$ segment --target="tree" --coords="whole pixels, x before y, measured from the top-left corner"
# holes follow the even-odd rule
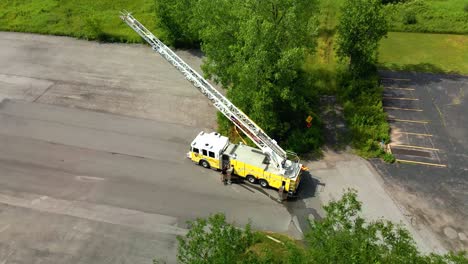
[[[319,146],[321,141],[319,122],[311,129],[306,129],[304,119],[313,112],[310,101],[310,94],[306,75],[303,69],[306,54],[313,52],[315,45],[315,34],[317,27],[315,16],[319,10],[316,0],[267,0],[263,1],[251,0],[185,0],[179,1],[159,0],[157,6],[160,26],[173,42],[191,43],[193,39],[199,39],[205,58],[202,67],[204,74],[227,89],[227,97],[270,135],[278,141],[303,151],[309,151]],[[219,130],[226,134],[233,125],[219,114]]]
[[[361,203],[357,199],[357,193],[354,191],[347,191],[340,200],[331,202],[327,206],[323,206],[327,216],[319,221],[314,221],[310,223],[310,231],[306,234],[306,239],[308,243],[308,252],[311,263],[403,263],[467,263],[467,259],[463,252],[456,254],[439,255],[433,254],[425,256],[420,253],[415,245],[415,243],[408,231],[401,226],[397,225],[385,220],[380,220],[368,222],[359,215],[361,208]]]
[[[155,0],[155,6],[157,21],[157,25],[162,32],[162,38],[167,44],[179,47],[189,48],[198,47],[200,42],[197,30],[191,27],[191,20],[193,15],[192,11],[197,4],[198,0],[179,0],[175,1],[171,0]]]
[[[221,1],[205,0],[200,0],[199,8],[195,11],[194,22],[200,26],[199,33],[202,40],[202,48],[207,58],[202,68],[207,77],[212,78],[228,89],[227,94],[229,99],[265,130],[271,136],[280,141],[285,141],[292,130],[297,129],[304,123],[303,119],[311,112],[311,108],[304,96],[305,85],[303,66],[306,54],[312,52],[315,46],[315,33],[316,26],[314,18],[318,6],[314,1],[306,0],[268,0],[264,1],[248,0]]]
[[[244,258],[249,259],[249,252],[246,251],[253,244],[253,235],[248,224],[244,230],[237,228],[232,225],[227,223],[224,214],[215,214],[206,219],[199,219],[189,223],[189,233],[184,237],[178,237],[179,246],[178,247],[178,261],[181,263],[196,264],[211,263],[209,264],[217,263],[222,264],[239,263]]]
[[[201,264],[251,264],[292,263],[301,264],[306,262],[304,250],[296,245],[293,240],[286,239],[279,243],[272,241],[262,232],[252,232],[249,225],[242,229],[236,227],[231,224],[226,222],[224,215],[219,213],[211,216],[206,219],[199,219],[189,223],[189,231],[187,235],[178,237],[179,244],[178,249],[178,259],[179,263]],[[159,263],[156,259],[154,263]]]
[[[349,67],[352,73],[356,76],[365,76],[369,71],[373,73],[375,70],[375,65],[377,61],[377,57],[379,41],[387,34],[388,28],[387,21],[383,12],[382,5],[380,0],[345,0],[341,10],[341,14],[337,28],[338,33],[337,42],[337,54],[340,58],[349,60]]]
[[[425,256],[419,252],[409,232],[401,226],[382,219],[375,221],[368,222],[360,216],[362,203],[358,201],[356,191],[348,190],[339,201],[333,201],[324,207],[326,215],[323,219],[310,221],[310,230],[305,234],[305,246],[299,245],[290,239],[284,239],[281,244],[271,241],[261,232],[252,233],[248,224],[244,230],[237,228],[226,222],[224,215],[218,214],[211,216],[207,219],[198,219],[190,223],[188,235],[179,238],[178,259],[180,263],[202,264],[207,263],[234,263],[261,264],[272,263],[309,264],[366,264],[370,263],[391,264],[397,263],[430,264],[468,264],[468,260],[465,252],[451,253],[444,255],[430,254]]]

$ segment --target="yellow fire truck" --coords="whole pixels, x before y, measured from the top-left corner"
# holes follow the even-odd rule
[[[214,106],[257,145],[258,149],[242,144],[233,144],[225,137],[215,132],[210,133],[200,132],[192,142],[187,157],[196,163],[206,168],[221,169],[227,166],[234,165],[234,174],[245,179],[251,183],[258,183],[263,187],[272,187],[278,189],[284,186],[284,190],[292,197],[299,187],[301,173],[303,168],[296,154],[284,150],[244,113],[219,92],[207,81],[157,38],[128,12],[124,11],[120,18],[152,46],[153,50],[158,53],[177,69],[203,94],[212,102]]]
[[[270,164],[270,158],[258,149],[246,145],[241,143],[237,144],[230,143],[227,137],[221,135],[215,132],[208,133],[200,132],[191,144],[190,152],[186,154],[192,161],[206,168],[220,169],[234,165],[234,174],[244,178],[251,183],[259,183],[263,188],[272,187],[278,190],[282,185],[290,195],[294,195],[300,182],[300,177],[301,167],[296,166],[295,170],[291,171],[286,175],[282,175],[280,171],[274,166]]]

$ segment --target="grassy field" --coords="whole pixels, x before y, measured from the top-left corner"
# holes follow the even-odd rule
[[[391,28],[391,31],[423,32],[442,33],[447,33],[468,34],[468,1],[464,0],[409,0],[402,3],[394,5],[390,4],[386,6],[386,13],[388,14]],[[410,19],[412,16],[415,20]]]
[[[319,89],[322,94],[334,93],[337,87],[337,83],[336,68],[339,67],[334,46],[334,43],[339,10],[339,5],[343,0],[321,0],[320,5],[319,26],[318,33],[317,48],[315,53],[308,56],[306,60],[305,69],[312,77],[315,89]]]
[[[141,42],[140,38],[118,18],[119,10],[126,9],[133,12],[135,16],[157,34],[153,0],[1,0],[0,5],[0,30],[71,36],[84,39],[116,42]],[[467,41],[467,36],[423,34],[390,33],[388,38],[382,41],[380,51],[380,65],[385,68],[437,72],[452,72],[468,74]],[[424,31],[468,33],[468,12],[463,9],[467,0],[411,0],[402,4],[390,5],[386,6],[391,22],[392,30],[411,31]],[[317,52],[308,58],[307,68],[312,74],[316,74],[317,86],[327,88],[336,86],[334,72],[337,65],[334,47],[335,28],[339,14],[339,6],[343,0],[320,0],[321,7],[319,37]],[[417,23],[410,25],[404,25],[403,20],[405,12],[415,12]]]
[[[390,32],[387,38],[381,41],[379,60],[381,67],[396,70],[406,70],[422,72],[441,72],[458,73],[468,75],[468,35],[432,34],[410,33]]]
[[[141,42],[140,37],[121,21],[118,16],[120,10],[125,9],[134,13],[142,23],[144,23],[151,30],[155,30],[154,7],[154,0],[37,0],[2,0],[0,3],[0,30],[6,31],[29,32],[45,34],[73,36],[74,37],[93,40],[97,39],[99,40],[113,42]]]

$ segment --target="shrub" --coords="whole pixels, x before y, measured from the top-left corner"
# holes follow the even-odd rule
[[[250,253],[248,250],[253,243],[254,237],[249,225],[242,229],[236,227],[226,222],[226,217],[222,214],[218,213],[213,215],[206,219],[199,219],[189,222],[189,232],[184,236],[178,236],[178,251],[177,258],[180,263],[238,263]]]
[[[193,25],[192,20],[194,10],[196,10],[198,1],[190,0],[181,0],[177,1],[167,0],[159,0],[155,2],[155,10],[157,18],[157,24],[163,33],[161,36],[163,41],[169,45],[173,45],[179,48],[199,48],[200,42],[197,29]]]
[[[390,142],[389,131],[390,128],[387,122],[386,114],[383,110],[382,103],[382,95],[383,89],[378,85],[377,76],[373,76],[367,79],[352,79],[347,75],[343,75],[341,81],[343,89],[340,98],[344,106],[344,113],[347,124],[351,132],[352,140],[352,145],[356,150],[358,154],[366,158],[377,157],[382,157],[385,153],[380,146],[380,142]]]
[[[417,23],[417,21],[416,14],[412,11],[408,11],[404,13],[403,19],[403,23],[406,25],[412,25]]]
[[[388,153],[385,153],[383,156],[383,160],[388,163],[394,163],[396,159],[395,158],[392,154]]]
[[[285,145],[287,149],[291,150],[300,154],[309,153],[317,150],[323,143],[322,130],[321,131],[322,126],[321,122],[316,118],[312,121],[312,126],[307,129],[304,123],[304,128],[301,128],[294,130],[291,132]]]
[[[104,32],[102,24],[103,24],[102,19],[97,16],[90,16],[92,17],[88,17],[85,21],[85,27],[84,27],[86,34],[85,33],[85,38],[89,40],[97,40],[101,42],[112,42],[112,38],[106,33]]]

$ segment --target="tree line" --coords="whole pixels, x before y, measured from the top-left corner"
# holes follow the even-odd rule
[[[317,0],[266,0],[262,1],[250,0],[183,0],[179,1],[159,0],[156,4],[158,26],[162,33],[161,38],[170,45],[185,48],[201,48],[205,55],[202,69],[205,76],[222,85],[227,91],[228,98],[285,148],[300,153],[305,153],[317,150],[323,142],[322,122],[318,113],[320,93],[314,86],[314,77],[304,70],[307,56],[315,52],[318,35],[318,24],[319,4]],[[381,142],[389,142],[389,127],[382,106],[382,89],[379,84],[376,68],[378,45],[381,38],[386,36],[388,27],[380,0],[345,0],[341,9],[341,15],[337,27],[336,52],[346,69],[338,74],[339,87],[336,95],[344,108],[344,113],[351,136],[351,144],[363,157],[373,157],[380,156],[389,161],[393,160],[392,154],[386,154],[381,147]],[[219,113],[218,118],[219,131],[230,136],[234,134],[232,123]],[[305,120],[309,115],[313,117],[312,126],[308,126]]]
[[[198,219],[189,223],[189,231],[187,235],[178,237],[178,262],[185,264],[202,264],[206,263],[233,264],[241,263],[258,264],[262,263],[313,264],[366,264],[370,263],[393,264],[467,264],[468,260],[465,252],[442,254],[421,254],[409,232],[403,227],[382,219],[374,221],[366,221],[361,215],[362,204],[357,198],[357,193],[349,189],[339,200],[331,202],[324,207],[325,217],[320,220],[313,220],[309,222],[309,230],[305,235],[305,243],[298,243],[290,239],[283,239],[279,242],[265,243],[266,234],[252,231],[249,225],[241,229],[227,222],[224,214],[216,214],[204,219]]]

